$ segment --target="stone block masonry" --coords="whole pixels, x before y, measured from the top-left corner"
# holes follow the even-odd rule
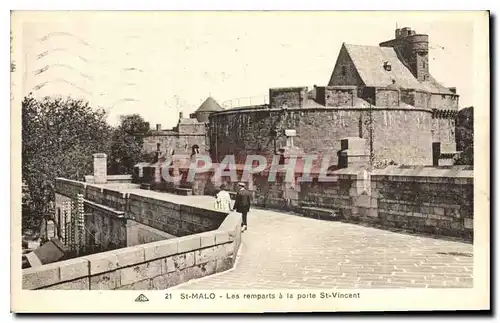
[[[378,219],[380,223],[388,226],[441,235],[462,237],[468,239],[473,239],[474,191],[472,171],[458,168],[436,169],[427,172],[423,171],[413,176],[399,173],[395,167],[380,174],[372,175],[372,198],[377,205]],[[452,172],[456,173],[447,175],[443,172]]]
[[[282,181],[268,181],[267,175],[253,174],[253,206],[294,212],[299,215],[321,219],[339,220],[357,223],[364,223],[379,227],[405,230],[418,233],[427,233],[438,236],[452,236],[469,241],[473,239],[473,221],[474,217],[473,196],[474,189],[472,168],[468,166],[430,167],[389,166],[383,169],[374,170],[371,174],[366,166],[353,166],[332,171],[329,175],[334,180],[327,182],[321,182],[316,179],[308,182],[301,182],[297,173],[293,184]],[[203,185],[209,179],[200,176],[195,179]]]
[[[60,201],[56,206],[56,213],[63,208],[63,201],[74,198],[81,193],[86,199],[85,206],[87,215],[86,227],[91,230],[98,237],[107,237],[95,242],[104,250],[127,246],[127,236],[132,233],[126,229],[128,223],[132,221],[164,232],[169,235],[179,237],[214,230],[224,221],[227,213],[186,205],[182,205],[169,198],[169,194],[126,188],[122,190],[107,188],[103,186],[69,180],[62,178],[56,178],[56,202]],[[56,225],[64,225],[56,219]]]
[[[341,149],[339,139],[347,137],[361,137],[366,139],[365,145],[368,150],[371,136],[375,162],[394,162],[401,165],[432,165],[432,114],[430,109],[410,109],[398,107],[375,107],[371,110],[367,104],[363,106],[299,108],[290,109],[285,113],[279,109],[265,108],[254,108],[245,110],[220,112],[211,116],[210,143],[212,160],[220,162],[228,155],[235,155],[238,162],[243,163],[247,156],[252,154],[261,155],[271,159],[276,149],[286,145],[285,138],[281,136],[274,138],[273,131],[278,127],[297,130],[297,137],[293,139],[295,146],[303,148],[305,153],[331,155],[331,164],[338,164],[337,152]]]
[[[182,236],[199,233],[216,229],[224,219],[226,214],[221,212],[185,205],[177,204],[167,201],[150,197],[143,196],[140,194],[130,194],[128,203],[129,207],[127,216],[141,223],[142,223],[176,236]]]
[[[280,109],[284,106],[291,107],[302,107],[307,101],[307,87],[292,87],[290,88],[274,88],[269,90],[270,103],[271,107]]]
[[[107,173],[107,158],[106,154],[102,153],[98,153],[93,155],[94,161],[94,176],[93,178],[95,183],[98,184],[106,183]]]
[[[96,254],[23,270],[23,289],[88,290],[146,289],[165,289],[187,281],[230,269],[233,265],[241,240],[241,218],[236,214],[229,214],[221,225],[216,230],[184,237],[150,243]]]
[[[473,171],[464,167],[433,168],[429,167],[408,168],[400,167],[388,167],[375,171],[367,178],[362,169],[344,169],[334,172],[338,177],[338,181],[330,183],[301,183],[298,203],[302,206],[309,207],[318,207],[337,212],[343,220],[351,222],[362,223],[389,228],[396,228],[419,233],[427,233],[439,236],[451,236],[461,238],[469,241],[473,239],[473,220],[474,216],[473,199]],[[308,210],[299,212],[307,214]]]

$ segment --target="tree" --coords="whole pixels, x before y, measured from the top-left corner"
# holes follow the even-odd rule
[[[45,98],[40,101],[28,95],[22,102],[22,176],[26,189],[23,212],[23,227],[37,225],[54,214],[53,205],[55,194],[55,177],[62,177],[75,180],[83,180],[84,175],[92,174],[93,168],[93,159],[92,154],[99,152],[109,153],[111,129],[106,122],[104,111],[92,109],[87,102],[70,98]]]
[[[473,157],[474,153],[474,122],[473,107],[467,107],[459,111],[457,116],[455,133],[457,146],[457,150],[462,152],[455,158],[455,164],[462,165],[474,165],[474,159]]]
[[[149,131],[150,125],[138,114],[120,116],[120,125],[113,131],[110,157],[108,170],[110,174],[132,174],[134,165],[143,159],[143,135]]]

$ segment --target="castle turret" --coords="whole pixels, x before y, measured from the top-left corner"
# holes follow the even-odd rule
[[[395,30],[395,39],[383,42],[379,44],[382,47],[393,47],[397,54],[400,60],[404,62],[416,78],[420,81],[426,81],[430,78],[428,61],[429,41],[429,36],[425,34],[417,34],[415,31],[408,27]]]
[[[214,113],[215,112],[223,111],[223,109],[212,97],[208,97],[196,111],[195,113],[191,114],[191,117],[195,117],[199,122],[208,122],[210,114]]]

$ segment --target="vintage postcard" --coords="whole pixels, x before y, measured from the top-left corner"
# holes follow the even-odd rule
[[[490,157],[489,13],[485,11],[364,12],[360,11],[205,11],[13,11],[11,16],[12,206],[12,312],[320,312],[439,310],[488,310],[490,306]]]

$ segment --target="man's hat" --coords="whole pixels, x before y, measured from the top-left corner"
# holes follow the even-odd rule
[[[240,182],[236,185],[243,187],[245,187],[245,183],[241,182]]]

